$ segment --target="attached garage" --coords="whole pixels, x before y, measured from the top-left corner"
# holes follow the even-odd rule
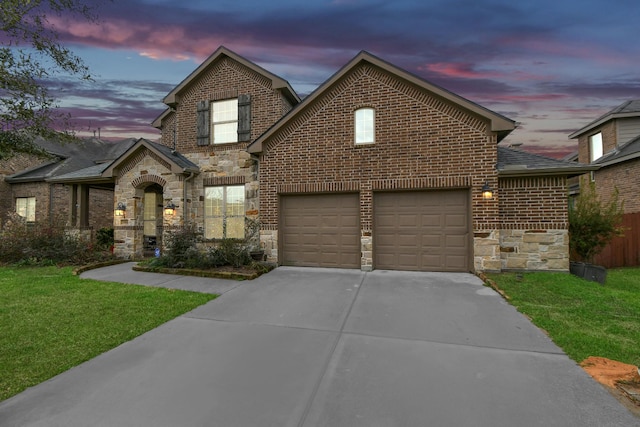
[[[281,215],[280,230],[281,263],[284,265],[347,268],[360,268],[361,262],[360,243],[359,194],[341,194],[286,195],[280,197],[280,209]]]
[[[447,190],[440,191],[382,192],[374,194],[374,268],[379,269],[425,271],[458,271],[465,272],[470,270],[469,195],[467,190]]]

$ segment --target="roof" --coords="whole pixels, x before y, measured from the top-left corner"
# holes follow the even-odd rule
[[[177,173],[199,173],[199,167],[181,154],[169,147],[141,138],[130,147],[104,169],[102,173],[102,177],[109,178],[114,177],[115,170],[133,154],[144,148],[149,150],[165,160],[169,163],[172,172]]]
[[[519,150],[498,146],[498,158],[497,169],[500,177],[544,176],[558,175],[573,176],[580,175],[590,171],[599,169],[600,165],[589,165],[578,163],[574,161],[560,160],[547,157]]]
[[[569,135],[570,140],[576,138],[594,129],[611,120],[619,118],[640,117],[640,100],[630,100],[625,102],[599,117],[585,126]]]
[[[603,167],[608,166],[630,160],[640,158],[640,136],[623,144],[594,161],[593,163]]]
[[[273,89],[281,90],[285,96],[294,104],[301,102],[299,97],[287,81],[235,53],[223,46],[221,46],[198,67],[168,94],[162,101],[167,105],[172,106],[179,103],[179,94],[188,86],[205,70],[218,60],[224,57],[228,57],[254,71],[271,80]],[[163,117],[164,114],[159,117]]]
[[[503,116],[425,80],[377,57],[363,50],[339,70],[273,126],[247,147],[250,153],[261,153],[263,142],[273,135],[287,123],[293,120],[312,103],[323,95],[327,89],[331,87],[363,62],[367,62],[384,70],[443,99],[484,118],[490,122],[490,130],[498,133],[498,142],[508,135],[515,127],[515,122]]]
[[[78,174],[78,171],[93,167],[98,163],[110,162],[117,157],[136,141],[132,138],[113,143],[100,140],[96,138],[83,139],[76,142],[70,142],[62,143],[38,138],[34,142],[54,157],[50,160],[46,160],[41,164],[4,178],[9,183],[52,181],[59,177],[71,174]]]

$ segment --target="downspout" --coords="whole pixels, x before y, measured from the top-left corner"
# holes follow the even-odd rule
[[[183,192],[183,225],[187,225],[185,221],[187,217],[187,182],[194,178],[195,174],[195,172],[190,172],[190,175],[186,178],[184,179]]]

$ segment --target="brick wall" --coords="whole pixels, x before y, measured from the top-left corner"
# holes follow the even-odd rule
[[[501,269],[532,270],[550,270],[567,271],[569,266],[568,213],[567,182],[566,177],[528,177],[524,178],[500,178],[499,198],[501,227],[500,236]]]
[[[590,158],[590,150],[589,137],[599,132],[602,132],[603,154],[605,154],[614,149],[617,143],[617,137],[615,121],[609,121],[603,125],[590,131],[590,132],[580,136],[578,142],[578,161],[581,163],[587,164],[591,163]]]
[[[197,102],[205,100],[212,101],[233,98],[243,94],[251,94],[251,141],[260,135],[274,124],[285,113],[290,110],[291,106],[281,92],[272,88],[270,80],[230,58],[224,57],[215,62],[196,79],[180,96],[180,102],[175,113],[169,114],[162,122],[162,144],[173,147],[173,127],[177,128],[177,150],[184,154],[196,152],[207,152],[212,150],[235,149],[244,149],[247,144],[229,144],[214,146],[198,147],[196,142]]]
[[[407,83],[379,68],[363,62],[310,105],[269,140],[265,142],[260,164],[260,200],[261,220],[266,230],[278,230],[278,193],[294,192],[359,191],[361,195],[361,220],[363,253],[372,251],[367,246],[370,241],[372,222],[371,194],[377,190],[416,189],[471,188],[472,221],[474,230],[493,230],[498,228],[498,200],[482,200],[480,190],[485,181],[495,189],[498,183],[495,167],[497,160],[496,137],[487,132],[487,124],[484,120],[434,96],[425,90]],[[364,106],[375,108],[375,144],[355,146],[354,141],[354,110]],[[367,261],[363,259],[363,268]]]
[[[619,190],[619,200],[624,202],[624,213],[629,213],[640,212],[640,160],[629,161],[606,167],[595,172],[595,183],[597,193],[603,202],[608,202],[615,188]]]
[[[15,200],[12,189],[12,185],[4,181],[6,176],[12,175],[16,173],[39,164],[43,163],[43,160],[33,156],[19,154],[10,158],[1,160],[0,163],[0,223],[2,223],[6,220],[8,212],[15,212]]]

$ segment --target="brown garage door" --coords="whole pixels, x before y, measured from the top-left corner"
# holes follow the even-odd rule
[[[465,189],[453,191],[395,192],[374,194],[374,246],[375,268],[384,269],[426,271],[469,271],[469,224],[468,193]]]
[[[360,268],[360,237],[359,214],[359,199],[357,194],[328,194],[324,195],[305,195],[285,196],[281,197],[281,218],[280,229],[281,261],[282,265],[351,268]]]

